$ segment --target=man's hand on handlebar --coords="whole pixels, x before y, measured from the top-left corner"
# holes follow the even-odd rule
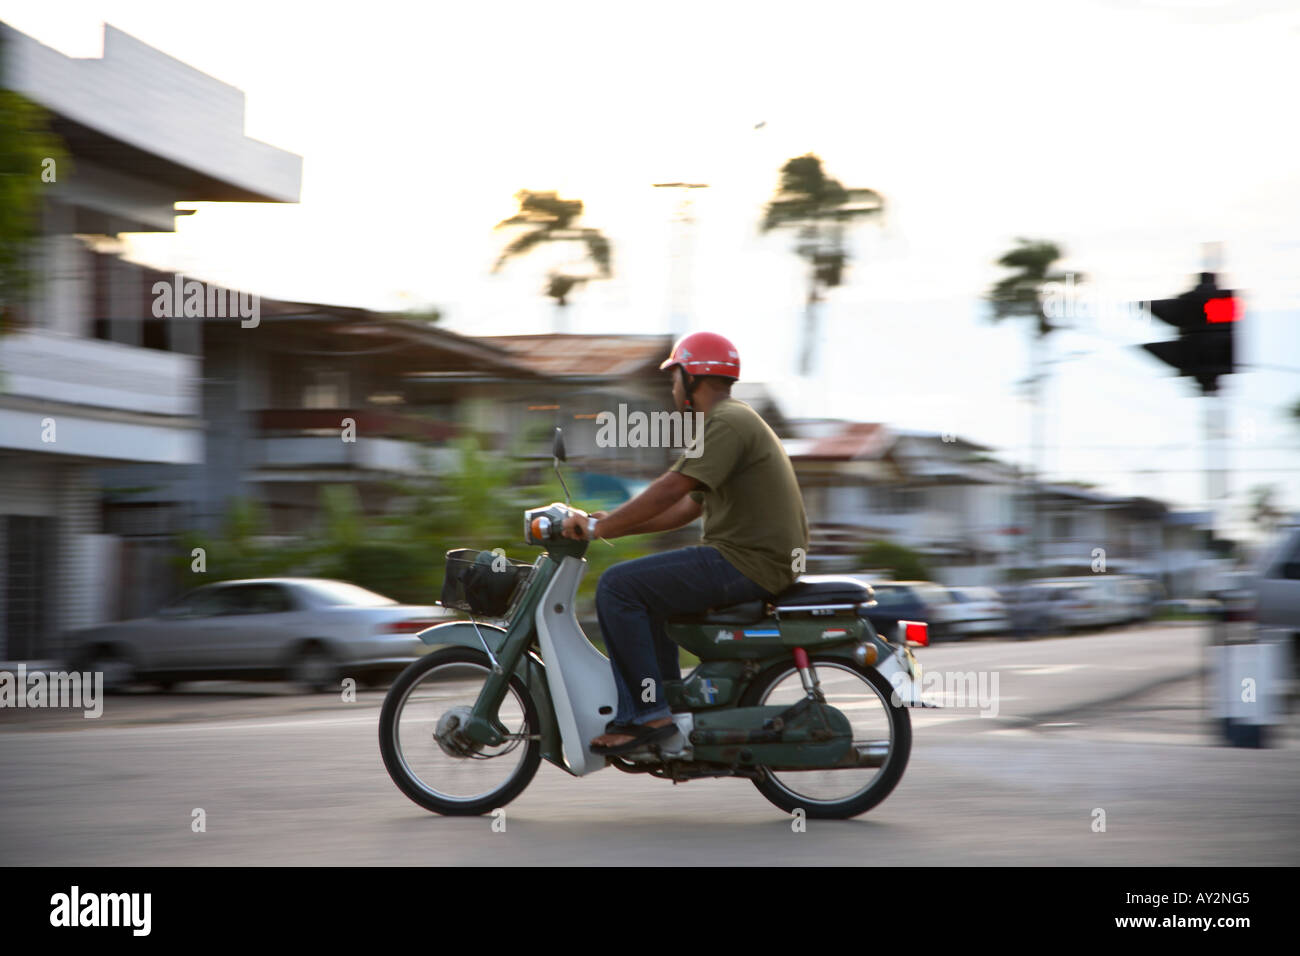
[[[565,517],[562,527],[562,535],[567,538],[578,540],[587,540],[588,533],[589,518],[594,518],[598,521],[606,516],[607,512],[599,511],[593,512],[589,515],[577,509],[573,509],[569,515]],[[596,536],[599,536],[599,530],[597,526]]]

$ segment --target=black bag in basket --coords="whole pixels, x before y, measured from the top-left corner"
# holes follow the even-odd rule
[[[489,551],[476,551],[472,549],[459,549],[447,552],[447,564],[440,603],[445,607],[468,611],[474,615],[486,617],[501,617],[505,615],[517,586],[525,579],[532,566],[517,564],[505,558],[506,566],[501,568],[501,556]]]

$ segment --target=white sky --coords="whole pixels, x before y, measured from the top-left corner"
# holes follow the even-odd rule
[[[133,258],[269,296],[391,309],[437,304],[451,329],[471,334],[549,331],[554,315],[540,288],[552,251],[531,254],[488,276],[504,238],[490,227],[513,212],[518,188],[551,189],[586,201],[586,220],[613,240],[616,277],[576,292],[569,327],[578,332],[669,332],[670,196],[649,184],[683,179],[711,184],[697,192],[691,327],[721,331],[740,345],[746,379],[772,382],[790,411],[958,432],[1020,462],[1028,457],[1029,411],[1014,384],[1027,373],[1024,327],[990,325],[979,298],[1002,273],[992,262],[1020,235],[1054,239],[1069,252],[1061,267],[1087,274],[1110,302],[1170,296],[1189,286],[1206,239],[1224,242],[1226,281],[1247,294],[1243,360],[1296,371],[1253,370],[1228,379],[1233,497],[1260,481],[1278,484],[1284,506],[1300,510],[1300,431],[1281,411],[1300,396],[1300,197],[1294,96],[1300,88],[1300,6],[1293,2],[1102,2],[1098,0],[872,3],[350,3],[0,2],[0,19],[71,56],[99,56],[103,21],[246,92],[246,134],[305,157],[300,205],[205,204],[172,235],[132,237]],[[1130,345],[1169,337],[1162,326],[1118,313],[1056,338],[1049,401],[1049,473],[1196,507],[1203,504],[1201,410],[1191,387]],[[787,236],[758,237],[756,225],[786,159],[813,150],[845,185],[877,188],[891,205],[885,225],[861,227],[852,273],[824,310],[821,372],[804,384],[794,380],[804,275]]]

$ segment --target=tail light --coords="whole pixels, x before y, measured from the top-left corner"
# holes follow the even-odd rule
[[[414,619],[407,619],[387,623],[382,627],[382,631],[388,633],[416,633],[442,622],[434,620]]]
[[[898,624],[898,634],[901,642],[921,646],[928,646],[928,625],[924,622],[900,620]]]

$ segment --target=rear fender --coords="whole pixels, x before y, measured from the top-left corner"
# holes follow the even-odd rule
[[[545,759],[566,770],[563,760],[561,739],[543,663],[533,652],[522,654],[515,670],[525,683],[536,704],[539,714],[542,754]],[[430,646],[444,646],[459,645],[481,650],[485,642],[495,657],[504,646],[506,633],[500,626],[479,623],[476,630],[471,622],[455,621],[434,626],[418,633],[419,639]]]
[[[877,653],[876,662],[872,665],[892,686],[898,699],[898,704],[904,707],[937,708],[940,704],[921,698],[921,666],[907,647],[889,643],[877,638],[870,643]],[[837,657],[856,663],[856,643],[842,643],[829,647],[818,647],[817,651],[818,657]]]
[[[893,652],[882,656],[875,665],[876,670],[892,685],[898,703],[905,707],[927,708],[939,706],[935,703],[922,700],[920,683],[921,669],[919,664],[906,646],[898,645]]]

